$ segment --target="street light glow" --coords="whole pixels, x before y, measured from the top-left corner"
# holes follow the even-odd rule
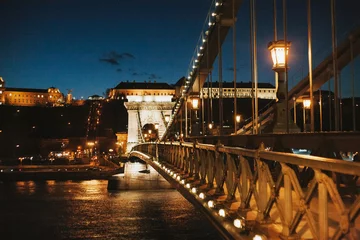
[[[304,98],[303,103],[304,108],[309,109],[311,105],[311,100],[309,99],[305,99]]]
[[[199,105],[199,100],[197,98],[193,98],[192,101],[192,105],[193,109],[198,109]]]
[[[287,57],[289,53],[289,48],[291,44],[292,43],[288,42],[285,44],[285,41],[281,40],[277,41],[271,42],[268,44],[268,48],[270,51],[273,63],[273,69],[280,69],[285,68],[286,55]],[[285,46],[286,44],[286,54],[285,51]]]

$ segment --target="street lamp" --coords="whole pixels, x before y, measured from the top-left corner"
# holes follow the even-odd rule
[[[199,105],[199,100],[197,98],[193,98],[192,101],[192,105],[193,109],[198,109]]]
[[[239,123],[240,123],[241,117],[240,115],[236,115],[236,122]]]
[[[155,128],[157,131],[159,127],[159,123],[155,123]]]
[[[165,115],[165,121],[167,124],[170,120],[170,116],[169,115]]]
[[[307,117],[306,110],[311,108],[311,100],[309,99],[303,99],[303,128],[305,133],[307,131],[306,122]]]
[[[191,131],[191,135],[198,135],[200,134],[199,130],[198,121],[197,123],[198,119],[197,111],[199,108],[199,99],[196,97],[191,97],[191,109],[194,111],[195,115],[193,120],[192,117],[191,110],[190,111],[190,117]]]
[[[278,86],[276,95],[277,95],[276,111],[275,120],[275,124],[273,128],[273,133],[282,133],[287,132],[287,129],[289,129],[289,132],[299,132],[299,129],[292,120],[288,119],[287,109],[288,99],[286,99],[287,94],[286,89],[285,77],[287,68],[288,68],[286,63],[288,56],[291,43],[283,40],[273,41],[268,44],[268,50],[270,50],[271,55],[273,63],[272,69],[277,73],[277,77],[278,81],[276,85]]]

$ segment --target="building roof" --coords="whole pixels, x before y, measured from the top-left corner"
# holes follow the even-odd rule
[[[236,87],[239,88],[251,88],[252,86],[252,82],[237,82]],[[275,88],[272,84],[268,83],[258,83],[258,88]],[[234,83],[232,82],[223,82],[222,85],[223,88],[232,88],[234,87]],[[216,82],[212,82],[212,88],[217,88],[219,87],[219,83],[217,80]],[[208,87],[208,83],[206,81],[203,86],[203,88],[207,88]]]
[[[182,87],[180,86],[184,85],[184,83],[186,79],[187,78],[183,77],[179,79],[174,85],[176,87]]]
[[[48,93],[48,89],[41,89],[25,88],[10,88],[6,87],[5,90],[5,91],[20,92],[29,92],[44,93]]]
[[[151,81],[145,82],[134,82],[136,81],[131,82],[127,81],[128,82],[121,82],[113,89],[154,89],[152,90],[161,89],[159,90],[164,89],[169,90],[169,89],[173,90],[174,88],[167,83],[159,82],[153,81],[155,82],[149,82]]]

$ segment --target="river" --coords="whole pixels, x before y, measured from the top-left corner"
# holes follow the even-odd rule
[[[209,240],[222,239],[206,218],[175,190],[171,189],[161,190],[151,190],[141,191],[137,190],[123,191],[107,191],[107,180],[91,180],[89,181],[48,181],[36,182],[32,181],[12,182],[0,182],[0,239],[86,239],[118,239],[131,240],[140,239],[144,240],[157,239],[170,239],[174,240],[193,239],[205,239]]]

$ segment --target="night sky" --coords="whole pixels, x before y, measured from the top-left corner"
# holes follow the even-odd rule
[[[5,80],[8,87],[47,88],[51,86],[58,87],[63,93],[72,88],[75,98],[86,97],[94,94],[103,95],[107,89],[115,86],[121,81],[155,81],[173,83],[187,74],[188,67],[212,0],[103,0],[0,0],[0,14],[1,18],[0,31],[0,74]],[[289,88],[307,74],[307,54],[306,1],[293,0],[288,2],[288,38],[292,43],[289,60]],[[272,1],[263,1],[257,0],[258,49],[259,81],[274,83],[274,74],[271,69],[271,59],[266,44],[273,39],[273,28]],[[313,41],[314,67],[331,52],[330,0],[313,0]],[[249,46],[249,1],[245,0],[237,16],[237,81],[251,81]],[[360,17],[356,12],[360,4],[355,0],[337,0],[337,28],[338,42],[344,39],[348,31],[359,25]],[[223,81],[232,81],[233,74],[231,30],[223,47]],[[342,72],[343,84],[343,96],[349,95],[349,67]],[[278,17],[279,39],[282,38],[282,27],[281,2],[278,0]],[[216,62],[214,68],[214,81],[218,76]],[[360,78],[360,67],[355,74],[357,83]],[[360,66],[358,57],[355,66]]]

